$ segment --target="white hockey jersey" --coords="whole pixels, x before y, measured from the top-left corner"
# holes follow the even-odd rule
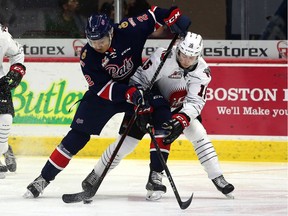
[[[24,52],[22,46],[15,41],[9,33],[7,28],[3,27],[0,23],[0,78],[4,76],[8,73],[8,71],[4,72],[3,69],[3,60],[5,56],[9,58],[10,65],[12,65],[16,63],[20,63],[23,64],[24,62]]]
[[[192,119],[196,118],[201,112],[206,102],[205,97],[206,90],[208,85],[211,80],[210,70],[207,64],[203,58],[199,56],[197,67],[193,71],[189,71],[187,75],[184,78],[184,71],[178,64],[176,60],[176,46],[172,50],[155,81],[154,85],[157,85],[163,97],[168,100],[172,109],[173,110],[183,105],[182,109],[179,111],[185,113]],[[135,74],[130,78],[130,84],[141,84],[146,90],[150,85],[151,80],[161,61],[161,57],[166,49],[163,48],[158,48],[146,61],[142,67],[139,67]]]

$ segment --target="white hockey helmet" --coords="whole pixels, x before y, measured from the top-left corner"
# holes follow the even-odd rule
[[[201,35],[195,33],[187,32],[187,34],[184,39],[179,42],[177,46],[177,54],[179,51],[186,56],[191,57],[196,57],[194,62],[193,63],[194,66],[198,61],[198,57],[201,55],[203,48],[203,40],[201,36]]]

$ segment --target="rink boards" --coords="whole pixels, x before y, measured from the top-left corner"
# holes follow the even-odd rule
[[[209,63],[213,73],[213,78],[207,94],[207,104],[203,111],[203,122],[219,156],[219,160],[238,161],[287,161],[287,121],[288,115],[287,103],[288,99],[287,78],[287,62],[279,61],[272,62],[266,61],[264,65],[260,62],[240,63]],[[69,63],[69,59],[57,61],[57,59],[35,60],[26,63],[27,73],[19,86],[13,93],[13,97],[16,114],[12,130],[12,136],[8,139],[17,155],[49,155],[60,142],[69,129],[69,125],[75,112],[77,105],[69,113],[69,110],[77,100],[81,99],[88,86],[83,76],[77,58]],[[116,119],[106,126],[100,137],[93,137],[83,150],[78,153],[78,157],[99,157],[109,144],[116,138],[120,120]],[[183,136],[171,146],[170,159],[197,159],[193,147]],[[149,140],[147,136],[139,144],[133,153],[126,157],[130,159],[144,159],[149,157]],[[8,63],[3,65],[8,68]],[[59,130],[58,127],[65,128]]]
[[[231,161],[280,162],[287,162],[287,141],[283,140],[284,141],[246,140],[217,140],[211,139],[217,152],[220,160]],[[10,137],[10,142],[16,154],[24,155],[43,156],[49,156],[55,148],[61,141],[62,137],[29,137],[25,136],[19,137]],[[112,138],[92,138],[86,146],[78,153],[77,157],[91,157],[98,158],[106,148],[110,144],[116,139]],[[185,139],[180,139],[172,144],[169,159],[186,160],[197,160],[193,147],[191,143]],[[130,159],[149,159],[149,149],[150,139],[144,138],[132,153],[125,158]]]

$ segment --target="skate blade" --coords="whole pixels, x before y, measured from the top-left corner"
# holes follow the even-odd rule
[[[151,201],[156,201],[162,198],[162,194],[164,194],[164,192],[162,191],[149,191],[148,189],[146,196],[146,200]]]
[[[225,194],[226,198],[231,199],[235,199],[234,195],[231,193],[227,193],[229,194]]]
[[[23,194],[23,198],[27,199],[31,199],[35,197],[34,196],[30,190],[28,190]]]

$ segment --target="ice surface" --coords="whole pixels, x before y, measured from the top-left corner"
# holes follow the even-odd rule
[[[16,173],[8,173],[5,179],[0,179],[0,215],[19,216],[54,216],[58,215],[65,216],[115,216],[142,216],[146,215],[165,216],[238,216],[242,215],[253,216],[287,216],[288,194],[287,163],[270,163],[222,162],[221,166],[224,171],[225,179],[235,185],[234,200],[230,200],[218,192],[202,168],[198,161],[178,161],[172,160],[167,163],[182,200],[187,200],[193,191],[195,195],[190,206],[185,210],[180,209],[170,186],[168,179],[164,178],[168,191],[160,201],[153,202],[145,200],[145,186],[148,175],[148,167],[149,161],[143,160],[123,160],[118,167],[107,175],[93,200],[91,204],[78,203],[74,204],[65,204],[61,198],[62,194],[81,191],[81,182],[92,169],[97,159],[74,158],[65,170],[63,170],[38,199],[26,199],[22,197],[26,190],[27,185],[39,174],[48,157],[17,157],[18,168]]]

